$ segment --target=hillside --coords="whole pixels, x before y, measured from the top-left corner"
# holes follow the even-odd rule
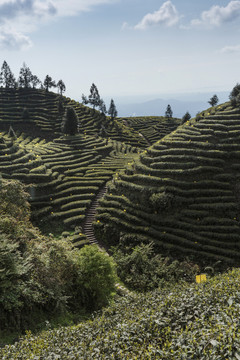
[[[46,139],[52,140],[61,135],[61,125],[66,106],[72,106],[78,115],[80,131],[81,134],[93,136],[99,135],[105,138],[110,138],[113,140],[120,141],[130,145],[142,148],[148,146],[148,143],[141,134],[141,128],[152,128],[152,122],[150,117],[141,118],[137,121],[140,125],[136,129],[128,125],[119,118],[112,120],[98,111],[83,105],[71,99],[45,90],[33,89],[10,89],[0,88],[0,129],[9,130],[10,124],[15,131],[20,131],[32,136],[32,137],[39,136]],[[158,140],[171,131],[179,125],[180,120],[176,119],[172,121],[173,125],[168,131],[164,125],[166,118],[162,117],[155,117],[154,121],[154,125],[159,125],[157,140]],[[154,141],[157,141],[155,135]]]
[[[4,178],[17,179],[30,186],[29,191],[31,196],[32,214],[32,219],[43,232],[58,235],[66,231],[71,231],[74,244],[81,246],[90,240],[94,241],[91,226],[93,211],[92,207],[99,197],[103,195],[105,190],[105,184],[112,179],[113,175],[139,156],[140,152],[151,142],[162,137],[167,133],[171,131],[173,127],[166,128],[167,119],[163,118],[154,119],[155,124],[159,124],[159,131],[151,138],[145,139],[141,131],[147,136],[147,130],[152,128],[152,118],[139,119],[137,129],[120,119],[112,120],[98,112],[72,100],[44,90],[30,89],[6,89],[0,88],[0,95],[0,167],[0,173]],[[61,124],[66,106],[72,106],[78,115],[79,123],[79,134],[75,136],[63,136],[61,132]],[[175,129],[180,120],[172,120]],[[11,125],[13,130],[9,131]]]
[[[154,144],[142,153],[139,159],[131,163],[125,171],[119,173],[114,177],[114,181],[108,186],[108,191],[99,208],[95,229],[96,234],[99,239],[104,239],[108,246],[119,243],[123,245],[130,244],[136,245],[140,241],[144,242],[154,241],[156,251],[166,255],[181,259],[187,257],[203,265],[212,264],[220,260],[223,266],[239,265],[240,261],[239,192],[240,169],[239,165],[240,147],[239,143],[240,135],[240,108],[232,108],[229,102],[214,108],[209,109],[203,112],[194,119],[179,127],[173,132]]]
[[[239,299],[240,271],[236,269],[221,276],[216,276],[205,283],[197,285],[178,284],[169,290],[159,290],[143,295],[131,294],[119,299],[112,305],[93,317],[93,319],[82,323],[76,326],[61,328],[55,330],[43,332],[37,336],[33,336],[30,332],[17,343],[11,346],[7,346],[0,350],[0,358],[5,360],[26,359],[60,359],[64,360],[73,359],[114,359],[118,360],[125,359],[133,359],[137,360],[154,359],[171,360],[188,359],[214,360],[221,359],[240,359],[239,314]]]

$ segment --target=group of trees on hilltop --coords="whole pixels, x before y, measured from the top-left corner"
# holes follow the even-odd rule
[[[117,117],[117,112],[115,104],[113,99],[111,99],[111,100],[108,112],[106,109],[106,106],[103,100],[100,96],[96,85],[93,83],[90,89],[90,93],[88,97],[84,95],[82,95],[82,100],[83,104],[87,105],[88,104],[92,105],[94,110],[97,106],[103,115],[109,114],[110,115],[112,120],[116,117]],[[61,128],[63,133],[69,135],[74,135],[78,133],[79,120],[75,110],[73,107],[67,107],[64,115]]]
[[[9,89],[14,88],[12,89],[20,88],[27,89],[31,88],[35,89],[39,86],[40,88],[44,89],[48,92],[51,87],[57,87],[61,95],[66,91],[66,87],[63,81],[59,80],[57,83],[53,80],[51,76],[47,75],[46,76],[43,82],[35,75],[31,71],[29,67],[24,63],[20,70],[17,81],[14,75],[6,61],[4,61],[1,68],[0,75],[0,86]]]
[[[105,103],[101,97],[100,98],[99,92],[96,85],[93,83],[90,88],[90,93],[88,97],[83,94],[82,95],[82,100],[83,104],[87,105],[88,104],[92,105],[94,110],[97,106],[98,107],[102,114],[106,115],[107,114],[111,116],[111,119],[115,119],[113,118],[117,117],[117,110],[113,99],[111,99],[110,105],[108,111],[105,104]]]

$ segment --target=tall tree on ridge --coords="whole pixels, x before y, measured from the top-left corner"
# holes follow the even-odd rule
[[[62,95],[62,93],[66,91],[66,87],[63,81],[61,80],[59,80],[57,84],[57,86],[59,90],[61,97]]]
[[[34,89],[38,86],[36,85],[41,85],[41,81],[39,79],[36,75],[33,75],[31,80],[33,88]]]
[[[168,104],[165,114],[165,117],[172,118],[173,114],[172,110],[170,105]]]
[[[48,75],[46,75],[45,79],[43,84],[46,91],[47,93],[51,87],[56,87],[56,85],[55,81],[54,81],[51,79],[53,78]]]
[[[15,88],[16,86],[16,81],[14,75],[11,70],[9,66],[5,60],[1,68],[0,77],[0,85],[4,86],[6,88]]]
[[[111,117],[112,121],[116,116],[117,118],[117,113],[118,115],[115,104],[113,99],[111,99],[110,106],[108,112],[108,113]]]
[[[216,94],[212,96],[208,102],[211,106],[213,106],[217,105],[217,104],[219,101],[218,97]]]
[[[183,124],[191,119],[191,116],[189,112],[187,111],[183,117],[182,118],[182,124]]]
[[[89,102],[88,98],[83,94],[82,95],[82,103],[85,105],[87,105]]]
[[[21,69],[20,70],[19,78],[18,79],[18,83],[19,87],[24,88],[30,88],[31,86],[32,78],[33,76],[31,71],[29,67],[24,63]]]
[[[88,98],[89,103],[93,106],[93,110],[94,109],[100,105],[100,101],[101,101],[99,93],[97,88],[95,84],[93,83],[91,86],[90,90],[90,94]]]
[[[102,98],[101,100],[100,98],[99,107],[99,108],[102,114],[105,115],[107,112],[105,103]]]

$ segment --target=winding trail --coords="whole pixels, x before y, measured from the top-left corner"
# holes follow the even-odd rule
[[[99,191],[94,199],[91,204],[87,211],[85,221],[83,225],[83,232],[87,237],[87,238],[91,244],[96,244],[101,247],[103,247],[97,240],[94,233],[93,224],[92,224],[94,220],[96,214],[96,210],[98,206],[99,202],[100,199],[105,195],[107,188],[106,183]]]

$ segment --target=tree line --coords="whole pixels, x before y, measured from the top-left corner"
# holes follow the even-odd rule
[[[117,112],[115,104],[113,99],[111,99],[110,105],[108,111],[107,111],[105,103],[101,97],[100,98],[99,92],[96,85],[93,82],[90,89],[90,93],[87,98],[83,93],[82,97],[82,101],[84,105],[86,105],[90,104],[93,108],[94,109],[98,107],[104,118],[105,117],[107,113],[111,118],[112,121],[116,116],[117,118]],[[67,107],[63,118],[62,125],[61,129],[64,134],[73,135],[77,134],[79,129],[78,130],[79,122],[78,117],[74,108],[72,107]]]
[[[61,96],[66,91],[66,87],[62,79],[56,83],[51,76],[47,75],[46,76],[43,82],[35,75],[31,71],[29,67],[24,63],[20,69],[19,76],[17,80],[14,75],[6,61],[4,61],[1,68],[0,75],[0,86],[9,89],[13,89],[20,88],[27,89],[40,87],[41,89],[45,89],[47,93],[51,88],[57,88]],[[102,98],[100,97],[99,92],[94,82],[91,87],[89,96],[82,95],[82,103],[86,105],[89,104],[93,106],[93,109],[98,108],[101,113],[105,115],[109,114],[113,120],[117,115],[117,110],[113,99],[111,99],[110,105],[108,111]]]
[[[83,94],[82,95],[82,100],[83,104],[87,105],[88,104],[92,105],[94,110],[97,106],[98,107],[102,114],[106,115],[107,113],[113,120],[116,116],[117,118],[117,111],[116,106],[113,99],[111,99],[110,105],[108,111],[105,104],[105,103],[101,97],[100,98],[99,92],[96,85],[93,83],[91,86],[90,91],[90,95],[89,93],[88,97]]]
[[[1,68],[0,75],[0,86],[9,89],[23,88],[26,89],[32,88],[34,89],[38,87],[44,89],[48,92],[52,87],[57,87],[61,95],[66,91],[66,87],[62,79],[57,82],[57,83],[53,80],[51,76],[47,75],[46,76],[43,82],[35,75],[31,71],[29,67],[24,63],[20,69],[19,76],[17,80],[14,75],[6,61],[4,61]]]

